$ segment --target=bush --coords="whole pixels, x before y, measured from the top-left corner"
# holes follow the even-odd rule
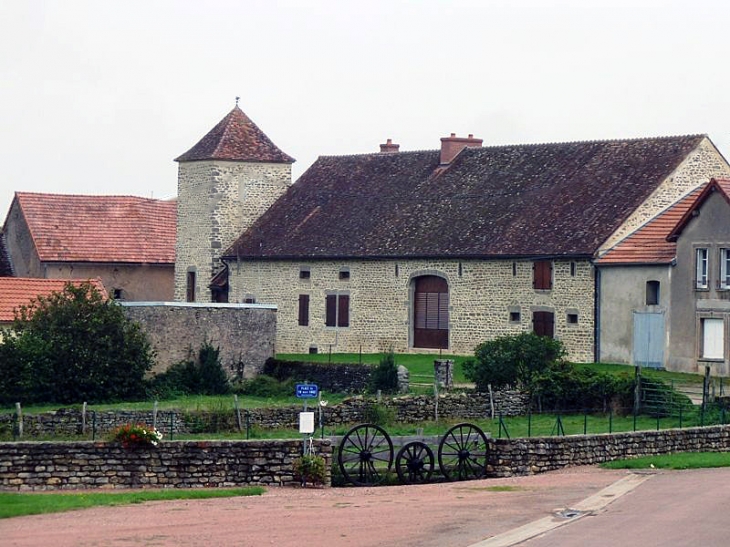
[[[324,457],[313,455],[304,455],[294,460],[293,467],[295,480],[316,485],[324,485],[326,481],[326,463]]]
[[[395,354],[391,351],[384,355],[377,367],[372,371],[369,384],[369,390],[374,393],[379,390],[383,393],[396,393],[398,389],[398,382],[397,367],[395,363]]]
[[[156,447],[163,436],[162,433],[156,430],[143,424],[126,424],[115,429],[112,434],[112,440],[121,443],[123,447],[127,448],[140,447]]]
[[[522,334],[505,336],[480,344],[475,350],[475,360],[467,360],[464,364],[464,371],[467,378],[474,382],[478,391],[487,391],[490,384],[494,388],[517,388],[530,392],[536,377],[552,365],[561,361],[566,353],[561,341],[529,333]]]
[[[295,380],[289,379],[280,381],[270,376],[264,375],[260,375],[250,380],[246,380],[237,384],[234,390],[238,394],[267,398],[289,397],[295,394]]]
[[[363,418],[365,422],[381,426],[386,426],[395,422],[396,414],[396,410],[379,403],[369,403],[364,407]]]
[[[125,317],[121,306],[107,299],[89,282],[76,286],[68,283],[61,292],[45,297],[39,297],[17,311],[11,330],[0,344],[0,403],[79,403],[85,401],[93,403],[136,399],[144,397],[144,375],[153,366],[153,353],[145,334],[138,325]]]
[[[206,341],[199,350],[197,359],[184,361],[171,366],[167,371],[156,376],[148,382],[147,390],[149,395],[159,398],[172,398],[183,395],[222,395],[230,392],[231,388],[226,373],[223,369],[219,354],[219,350]]]

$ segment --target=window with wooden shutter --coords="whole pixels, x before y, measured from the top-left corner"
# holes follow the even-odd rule
[[[329,327],[349,327],[349,295],[345,294],[330,294],[326,296],[326,310],[325,325]]]
[[[550,338],[554,338],[554,315],[552,312],[542,311],[535,311],[533,314],[533,329],[534,333],[540,336],[546,336]]]
[[[449,309],[449,300],[448,285],[445,279],[435,276],[424,276],[416,279],[415,287],[413,317],[414,323],[414,347],[448,349]]]
[[[325,326],[332,327],[336,326],[337,306],[337,296],[334,294],[330,294],[326,296],[326,309]]]
[[[309,326],[309,295],[303,294],[299,296],[298,322],[299,326]]]
[[[537,290],[550,290],[552,287],[552,261],[542,260],[533,262],[533,270],[534,274],[533,281],[533,287]]]

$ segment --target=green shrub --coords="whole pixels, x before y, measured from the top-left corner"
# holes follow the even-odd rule
[[[395,422],[396,416],[396,410],[379,403],[371,402],[365,406],[363,414],[363,420],[366,422],[381,426],[386,426]]]
[[[127,319],[120,305],[107,299],[90,282],[76,286],[68,283],[63,290],[46,297],[39,297],[17,311],[11,330],[0,344],[0,403],[79,403],[85,401],[93,403],[138,399],[144,397],[144,375],[153,366],[153,352],[145,334],[137,324]]]
[[[327,479],[326,472],[326,463],[324,457],[313,455],[304,455],[294,460],[293,467],[295,480],[316,485],[324,485]]]
[[[230,392],[231,388],[226,373],[223,369],[218,348],[213,347],[207,340],[201,346],[196,360],[187,360],[173,365],[166,371],[154,377],[148,382],[147,389],[149,395],[161,399],[173,398],[183,395],[222,395]]]
[[[260,375],[250,380],[246,380],[239,383],[235,386],[234,391],[239,394],[265,398],[274,398],[291,396],[295,394],[295,380],[289,379],[280,381],[270,376],[264,375]]]
[[[395,363],[395,354],[391,351],[384,355],[378,366],[374,368],[370,376],[369,389],[373,393],[379,390],[383,393],[396,393],[398,389],[398,382],[397,367]]]

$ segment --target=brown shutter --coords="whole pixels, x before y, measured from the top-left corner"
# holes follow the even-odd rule
[[[299,300],[298,323],[301,326],[308,326],[309,322],[309,295],[304,294],[299,296]]]
[[[535,261],[533,264],[533,287],[538,290],[548,290],[552,288],[552,261]]]
[[[534,333],[540,336],[546,336],[550,338],[554,338],[554,314],[551,312],[537,311],[533,313],[533,327]]]
[[[332,327],[336,326],[337,297],[336,295],[326,295],[326,315],[325,326]]]
[[[338,297],[338,327],[349,327],[349,295],[344,294],[340,294]]]

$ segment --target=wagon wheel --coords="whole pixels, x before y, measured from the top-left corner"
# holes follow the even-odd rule
[[[438,452],[439,467],[445,478],[449,480],[463,480],[483,478],[486,473],[487,456],[488,452],[487,438],[481,429],[473,424],[462,423],[454,426],[446,432],[439,445]]]
[[[338,465],[343,475],[348,482],[358,486],[365,486],[374,485],[382,482],[391,468],[393,461],[393,444],[386,431],[382,428],[373,424],[361,424],[351,429],[343,438],[338,451]]]
[[[406,484],[413,484],[424,483],[429,481],[433,472],[435,462],[433,451],[425,444],[419,441],[416,441],[405,444],[399,451],[396,457],[396,471],[400,481]]]

